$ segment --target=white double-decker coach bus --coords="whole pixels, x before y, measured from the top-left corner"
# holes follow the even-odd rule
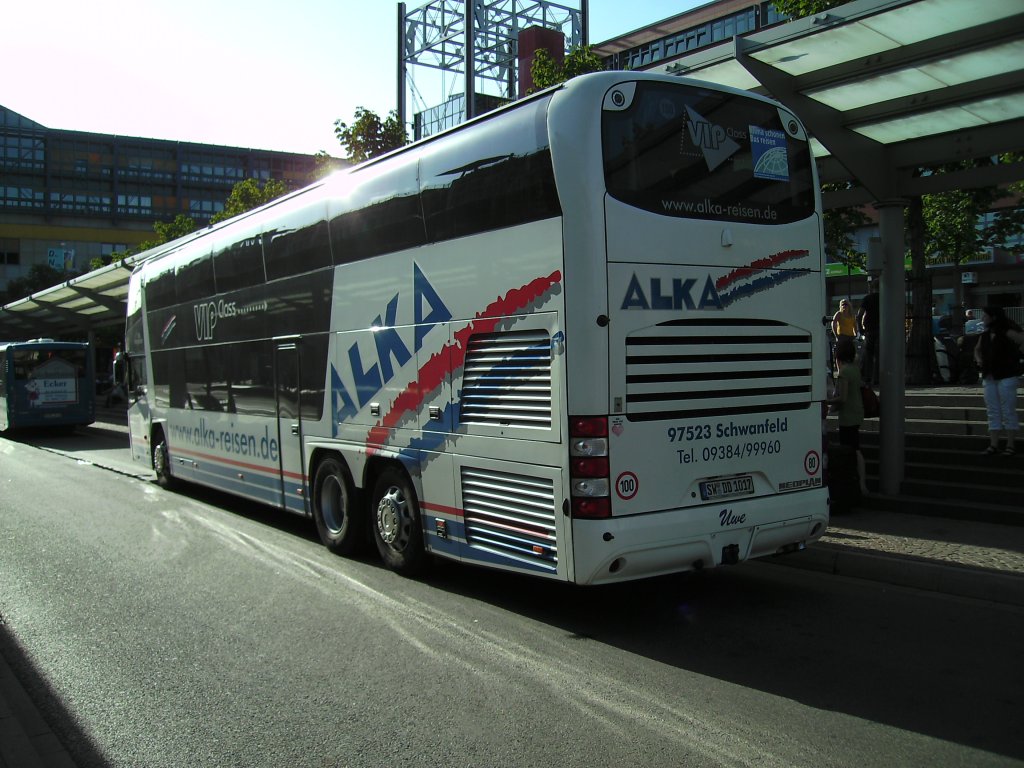
[[[411,575],[436,556],[587,585],[727,564],[797,548],[823,535],[829,516],[822,464],[822,402],[825,398],[824,283],[820,199],[806,133],[798,118],[776,103],[747,93],[679,78],[607,71],[582,77],[370,162],[166,247],[136,269],[130,283],[127,337],[133,379],[130,424],[133,456],[153,466],[161,483],[196,482],[313,518],[325,545],[345,555],[372,539],[388,567]]]

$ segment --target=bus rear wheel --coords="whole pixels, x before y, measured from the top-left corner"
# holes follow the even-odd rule
[[[397,467],[389,466],[382,471],[375,482],[371,508],[373,537],[381,557],[388,568],[406,576],[413,576],[422,572],[427,562],[419,505],[411,482],[406,473]]]
[[[341,555],[352,555],[363,541],[363,525],[350,472],[342,461],[333,457],[328,457],[319,464],[314,477],[312,506],[314,518],[320,539],[329,550]]]

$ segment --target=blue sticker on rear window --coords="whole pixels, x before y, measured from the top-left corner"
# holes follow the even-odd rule
[[[788,181],[790,177],[786,144],[786,136],[782,131],[766,129],[755,126],[750,126],[750,141],[754,167],[753,174],[755,178],[783,181]]]

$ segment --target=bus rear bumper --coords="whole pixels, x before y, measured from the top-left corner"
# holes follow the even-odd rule
[[[670,510],[625,518],[574,522],[574,555],[575,581],[579,584],[599,584],[645,578],[671,573],[726,565],[800,548],[822,536],[828,525],[827,490],[817,489],[802,492],[693,508]]]

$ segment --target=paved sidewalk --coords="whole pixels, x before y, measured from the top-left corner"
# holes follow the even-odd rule
[[[821,571],[837,575],[868,579],[896,585],[1024,607],[1024,527],[865,509],[858,509],[849,514],[833,516],[825,536],[806,550],[774,558],[767,562]]]

